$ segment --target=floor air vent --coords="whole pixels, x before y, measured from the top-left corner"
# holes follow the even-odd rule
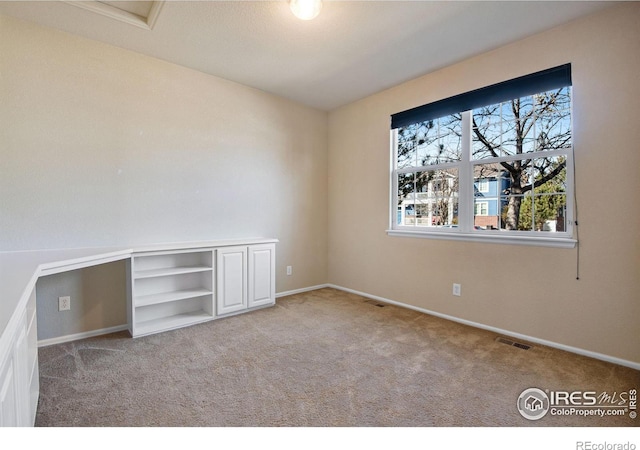
[[[516,347],[524,350],[528,350],[532,347],[529,345],[513,341],[503,337],[499,337],[495,339],[497,342]]]
[[[365,300],[364,302],[368,304],[370,304],[381,308],[384,307],[385,307],[385,305],[372,300]]]

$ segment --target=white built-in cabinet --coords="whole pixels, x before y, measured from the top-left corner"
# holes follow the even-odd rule
[[[263,245],[241,246],[230,247],[217,250],[217,276],[218,286],[216,298],[217,302],[217,314],[221,316],[236,313],[263,306],[272,305],[275,300],[275,247],[272,243]]]
[[[37,327],[35,282],[38,276],[62,272],[123,259],[127,261],[127,308],[129,331],[135,337],[170,330],[275,304],[275,238],[177,244],[161,244],[135,249],[113,249],[97,252],[93,249],[59,251],[60,260],[50,254],[41,256],[37,253],[0,255],[3,293],[11,287],[7,300],[11,300],[17,291],[23,293],[11,313],[9,320],[0,334],[0,427],[35,425],[39,390]],[[10,283],[15,279],[19,283],[29,279],[29,288],[23,290],[22,284],[17,289]],[[35,271],[25,270],[27,261]],[[13,264],[14,259],[24,264]]]
[[[213,268],[213,249],[190,249],[165,252],[147,252],[133,255],[130,262],[130,286],[128,298],[129,304],[129,329],[132,336],[141,336],[210,320],[214,317],[213,300],[214,291]]]
[[[248,306],[247,283],[248,276],[247,272],[248,268],[247,261],[248,247],[244,246],[237,246],[217,250],[217,279],[218,283],[217,298],[217,311],[218,315],[225,315],[246,310]]]
[[[8,351],[3,353],[3,358],[0,362],[0,426],[32,426],[35,421],[39,391],[39,378],[37,352],[37,345],[36,302],[34,289],[25,308],[19,314],[19,318],[10,341]]]
[[[136,337],[174,329],[214,319],[218,317],[275,304],[275,243],[264,244],[202,248],[176,249],[169,251],[159,251],[134,253],[129,263],[128,274],[128,308],[129,330],[132,336]]]
[[[256,245],[248,247],[248,308],[252,308],[274,304],[275,294],[275,245],[271,244],[265,244],[263,245]]]

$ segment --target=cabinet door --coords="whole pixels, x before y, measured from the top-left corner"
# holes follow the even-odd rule
[[[247,308],[247,247],[230,247],[222,248],[217,250],[217,314],[222,315],[243,310]]]
[[[259,245],[249,247],[249,258],[248,285],[249,293],[248,306],[249,308],[271,304],[275,303],[275,245],[271,244]]]

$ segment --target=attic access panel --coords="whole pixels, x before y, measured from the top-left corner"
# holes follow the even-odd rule
[[[164,1],[97,1],[67,1],[66,3],[125,23],[149,30],[154,26]]]

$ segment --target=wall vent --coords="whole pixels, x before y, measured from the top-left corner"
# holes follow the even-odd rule
[[[496,343],[497,342],[512,346],[525,350],[529,350],[532,346],[527,344],[517,342],[503,337],[499,337],[497,338],[496,339]]]

